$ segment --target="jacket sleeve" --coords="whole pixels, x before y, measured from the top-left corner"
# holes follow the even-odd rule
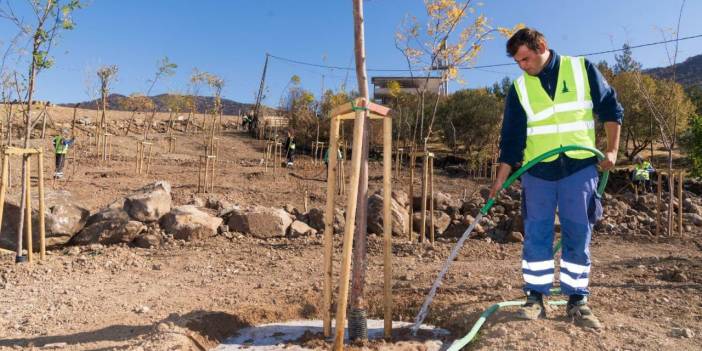
[[[500,152],[499,161],[514,167],[523,160],[524,150],[526,146],[526,131],[527,121],[526,114],[518,98],[514,85],[512,85],[506,98],[500,141]]]
[[[585,58],[585,64],[590,88],[590,92],[593,103],[593,111],[600,122],[616,122],[621,125],[623,120],[624,110],[622,106],[618,101],[616,91],[611,87],[595,65]]]

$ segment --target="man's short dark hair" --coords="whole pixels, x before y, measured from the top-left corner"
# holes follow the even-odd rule
[[[546,44],[546,40],[543,34],[536,30],[531,28],[522,28],[512,35],[508,41],[506,47],[508,56],[512,57],[516,54],[518,50],[522,45],[526,45],[530,49],[534,51],[538,52],[539,46],[542,42]]]

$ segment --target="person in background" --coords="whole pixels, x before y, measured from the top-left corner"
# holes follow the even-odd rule
[[[63,130],[59,135],[54,136],[52,142],[53,142],[55,157],[55,170],[54,179],[61,179],[63,176],[63,169],[65,162],[66,155],[70,146],[74,144],[74,139],[67,139],[67,131]]]
[[[295,142],[294,131],[290,128],[287,133],[287,138],[285,144],[287,163],[287,167],[292,167],[294,163],[294,159],[296,146]]]
[[[635,168],[632,174],[632,179],[635,183],[637,187],[641,185],[645,192],[652,192],[652,187],[650,179],[651,177],[651,173],[655,172],[655,170],[649,161],[643,159],[641,156],[638,155],[634,158]]]

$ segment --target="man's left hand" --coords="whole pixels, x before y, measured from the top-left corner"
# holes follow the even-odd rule
[[[605,158],[601,161],[600,162],[598,166],[602,171],[608,171],[614,168],[617,158],[617,151],[608,151],[604,153]]]

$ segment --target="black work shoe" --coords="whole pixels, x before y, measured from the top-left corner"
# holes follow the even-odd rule
[[[596,329],[600,329],[602,327],[600,322],[589,307],[587,305],[586,301],[582,301],[574,304],[568,303],[566,311],[568,317],[572,318],[576,325],[583,327]]]

